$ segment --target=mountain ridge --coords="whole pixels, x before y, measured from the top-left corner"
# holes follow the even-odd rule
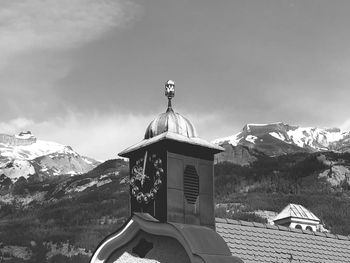
[[[345,152],[350,152],[350,131],[343,131],[338,128],[328,128],[304,127],[286,124],[281,122],[266,124],[246,124],[240,132],[230,136],[217,139],[212,142],[225,148],[225,152],[217,155],[216,162],[228,161],[242,165],[248,165],[257,159],[259,155],[276,156],[300,152],[320,152],[324,151]]]
[[[85,173],[94,168],[99,162],[91,158],[84,156],[82,156],[72,149],[72,147],[54,142],[39,140],[29,131],[14,135],[0,134],[0,174],[10,178],[13,182],[17,181],[20,177],[27,179],[30,177],[35,175],[40,178],[65,174],[71,174],[69,175]]]

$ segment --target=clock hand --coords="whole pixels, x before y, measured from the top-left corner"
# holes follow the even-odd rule
[[[147,160],[147,157],[148,151],[145,152],[143,167],[143,174],[141,182],[141,185],[142,187],[146,176],[145,172]]]
[[[147,156],[148,152],[146,151],[145,153],[143,167],[143,174],[145,174],[146,163],[147,161]]]

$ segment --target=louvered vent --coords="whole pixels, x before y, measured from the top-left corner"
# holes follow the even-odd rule
[[[194,166],[192,165],[188,165],[185,167],[184,176],[184,194],[188,203],[193,204],[195,203],[199,194],[199,178],[196,170]]]

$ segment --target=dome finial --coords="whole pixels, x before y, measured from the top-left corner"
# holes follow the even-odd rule
[[[175,82],[172,80],[168,80],[165,84],[165,95],[168,99],[168,107],[167,111],[172,110],[171,100],[175,95]]]

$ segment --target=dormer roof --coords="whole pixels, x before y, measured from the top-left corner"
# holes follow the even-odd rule
[[[298,204],[289,204],[275,217],[273,221],[278,221],[284,219],[290,218],[301,219],[305,219],[320,222],[320,219],[317,217],[310,211],[303,206]]]

